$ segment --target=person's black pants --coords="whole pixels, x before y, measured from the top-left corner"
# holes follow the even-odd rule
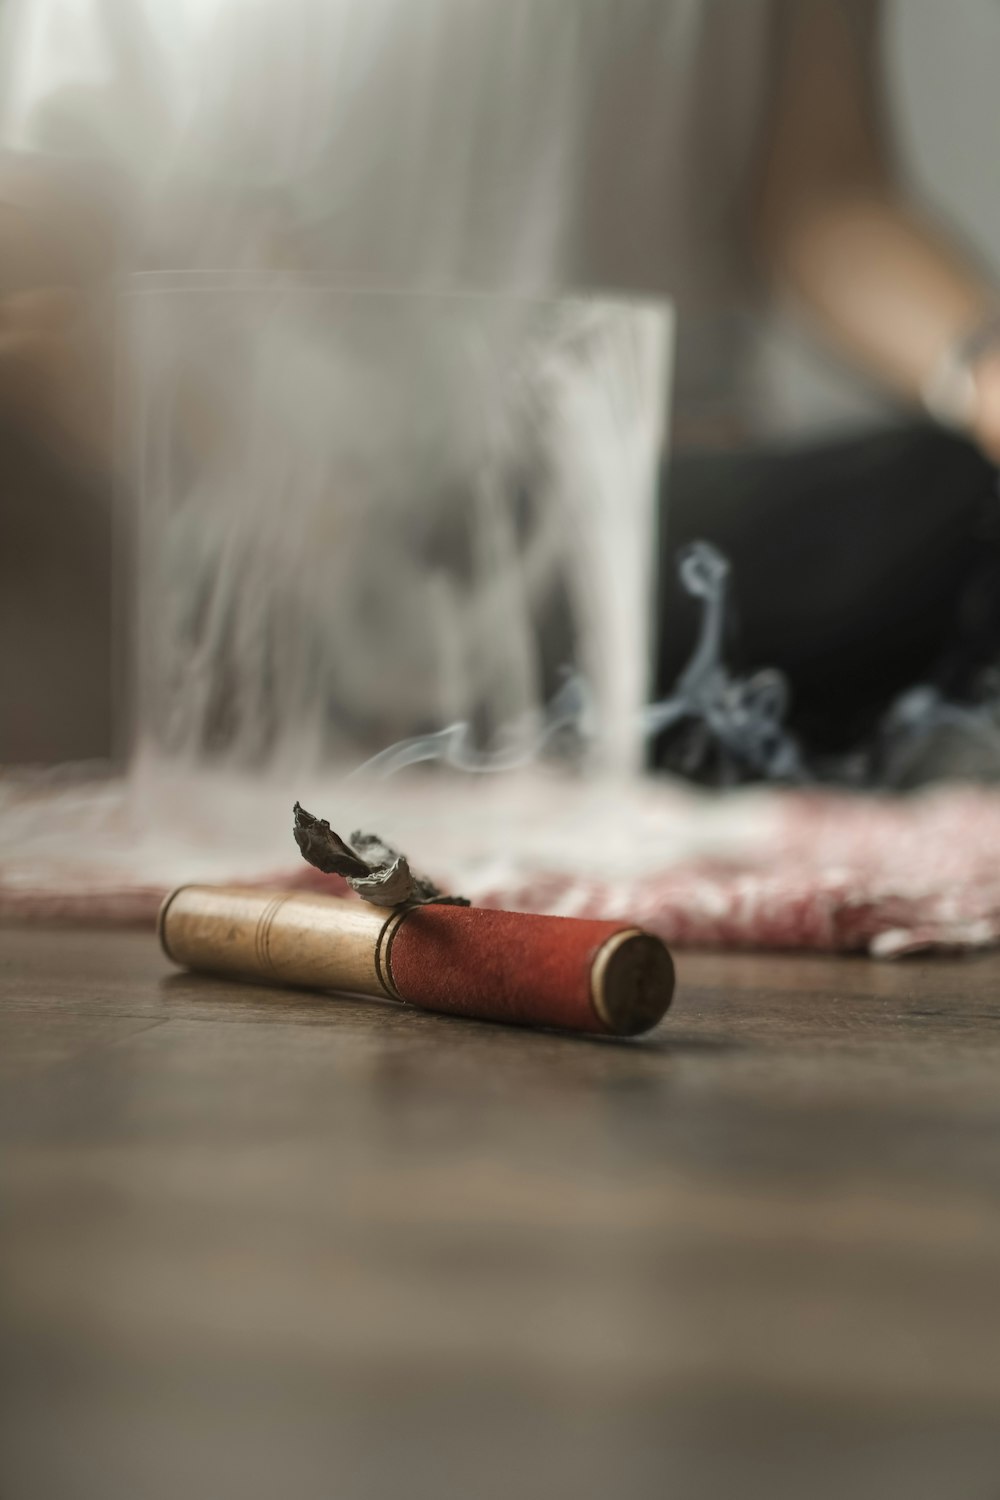
[[[693,646],[699,609],[678,585],[676,557],[685,544],[700,539],[714,543],[731,562],[731,616],[726,660],[736,672],[776,666],[788,676],[792,700],[791,724],[806,745],[821,751],[845,749],[863,738],[895,695],[916,683],[933,681],[949,694],[967,693],[980,669],[1000,657],[1000,507],[996,471],[967,442],[924,425],[801,449],[679,454],[672,463],[664,486],[659,544],[657,696],[667,697]]]

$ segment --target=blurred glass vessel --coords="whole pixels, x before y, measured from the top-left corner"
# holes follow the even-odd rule
[[[273,794],[287,823],[288,790],[340,777],[395,742],[461,725],[462,744],[483,763],[516,764],[546,744],[553,700],[565,708],[567,679],[578,685],[573,758],[621,772],[639,767],[649,656],[655,490],[667,407],[671,317],[665,305],[581,298],[542,300],[340,288],[272,277],[198,274],[136,277],[123,305],[122,442],[128,565],[123,571],[129,644],[127,722],[135,789],[168,823],[198,783],[251,789],[258,810]]]

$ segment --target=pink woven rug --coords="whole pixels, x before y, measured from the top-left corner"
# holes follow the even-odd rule
[[[639,802],[639,824],[653,841],[635,871],[580,871],[579,863],[512,859],[477,862],[408,849],[415,863],[480,904],[521,910],[627,919],[652,929],[676,946],[859,951],[886,958],[928,949],[978,949],[1000,941],[1000,791],[952,786],[895,800],[823,793],[755,793],[731,849],[718,830],[727,828],[727,806],[680,791],[650,788],[648,821]],[[88,868],[85,853],[64,867],[49,854],[39,862],[21,854],[0,856],[0,921],[150,927],[167,888],[185,879],[203,879],[201,870],[171,871],[168,877],[104,863]],[[342,883],[299,864],[291,852],[286,866],[242,876],[242,883],[343,891]],[[699,821],[712,822],[711,855],[697,851]]]
[[[1000,941],[1000,792],[954,787],[905,801],[819,794],[774,794],[773,832],[752,855],[736,861],[696,861],[668,867],[646,879],[623,885],[550,876],[483,893],[482,902],[533,911],[561,911],[574,915],[626,917],[654,931],[675,946],[865,952],[884,959],[932,949],[952,950],[985,948]]]

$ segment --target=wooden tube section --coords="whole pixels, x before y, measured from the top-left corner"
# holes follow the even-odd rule
[[[659,938],[620,923],[511,913],[436,904],[388,911],[356,901],[322,895],[208,886],[185,886],[169,895],[160,911],[159,934],[166,955],[183,967],[284,984],[397,999],[433,1011],[514,1024],[629,1036],[644,1033],[661,1020],[673,998],[674,970],[669,952]]]

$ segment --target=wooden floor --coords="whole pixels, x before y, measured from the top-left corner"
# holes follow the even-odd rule
[[[995,1500],[1000,1493],[1000,957],[882,966],[862,960],[680,956],[678,1001],[666,1024],[642,1044],[563,1038],[170,973],[147,936],[0,931],[0,1493],[4,1500],[491,1500],[495,1497],[850,1500]]]

